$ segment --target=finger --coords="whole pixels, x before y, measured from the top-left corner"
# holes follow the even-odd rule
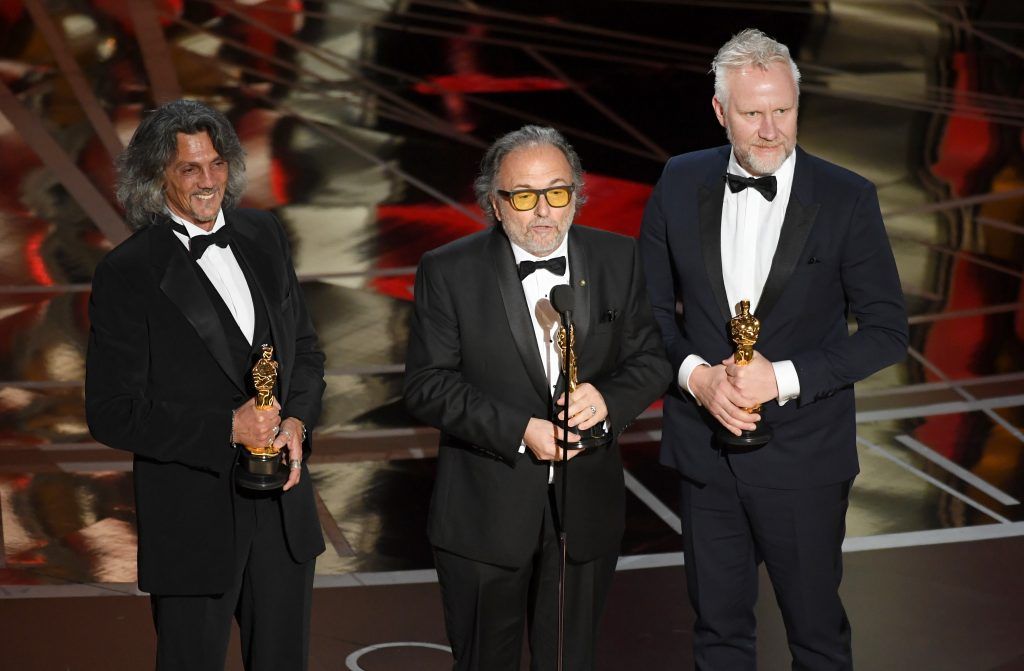
[[[556,404],[559,405],[565,405],[565,395],[563,392],[563,394],[559,396],[556,400]]]
[[[274,444],[275,448],[280,449],[285,447],[289,447],[289,452],[291,451],[290,444],[295,439],[288,429],[282,429],[277,435]]]
[[[291,469],[290,474],[288,479],[283,487],[283,491],[287,491],[293,487],[299,482],[301,475],[301,468],[297,469]]]
[[[569,422],[570,426],[585,430],[590,428],[603,419],[602,410],[595,404],[591,404],[582,408],[578,414]]]

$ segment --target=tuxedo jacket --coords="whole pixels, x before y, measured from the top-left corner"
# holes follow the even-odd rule
[[[771,361],[792,360],[799,378],[800,396],[781,406],[774,400],[764,404],[761,413],[773,431],[773,440],[757,450],[730,453],[730,462],[737,477],[750,484],[787,489],[808,488],[850,479],[858,472],[853,383],[905,357],[909,329],[900,284],[873,184],[856,174],[808,154],[798,147],[792,189],[778,244],[755,314],[762,324],[755,349]],[[724,146],[673,157],[667,164],[644,212],[640,243],[650,298],[674,372],[689,354],[698,354],[713,366],[735,351],[727,329],[732,312],[727,302],[721,259],[721,214],[730,146]],[[695,481],[705,483],[718,453],[713,434],[719,423],[684,390],[674,384],[665,400],[661,460]],[[855,334],[848,331],[848,314],[857,322]]]
[[[417,418],[441,430],[437,477],[430,508],[428,531],[433,545],[474,560],[505,566],[524,566],[537,546],[548,493],[549,463],[537,461],[529,450],[519,451],[529,418],[551,419],[550,390],[510,243],[499,225],[424,254],[417,273],[404,390],[407,407]],[[611,432],[616,435],[663,392],[671,376],[644,289],[635,242],[631,238],[576,225],[568,230],[568,258],[575,303],[573,315],[579,382],[592,382],[607,402]],[[624,526],[624,483],[618,445],[608,447],[591,450],[569,461],[567,528],[570,555],[580,562],[618,550]]]
[[[140,589],[157,594],[213,594],[225,591],[233,581],[233,470],[238,452],[230,443],[232,411],[254,394],[246,383],[249,375],[230,354],[227,337],[210,295],[201,282],[200,269],[164,219],[135,232],[104,258],[95,271],[90,306],[91,327],[87,359],[86,410],[90,431],[100,443],[134,453],[134,479],[139,545],[138,564]],[[278,399],[282,406],[281,417],[296,416],[311,430],[319,415],[324,382],[324,360],[293,269],[284,230],[271,213],[242,209],[225,212],[226,223],[233,228],[232,252],[250,270],[252,299],[265,305],[278,366]],[[299,484],[280,496],[288,547],[295,561],[306,562],[324,550],[309,473],[304,464]]]

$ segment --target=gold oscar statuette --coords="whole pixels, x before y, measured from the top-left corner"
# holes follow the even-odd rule
[[[575,392],[578,386],[578,375],[575,351],[575,332],[574,325],[570,323],[568,331],[568,339],[566,336],[566,328],[560,328],[556,337],[556,343],[558,347],[562,363],[563,369],[567,371],[567,386],[569,394]]]
[[[288,480],[288,468],[279,457],[280,449],[274,446],[274,436],[267,444],[259,445],[245,444],[240,451],[239,464],[235,471],[235,481],[243,489],[262,491],[277,489]],[[278,374],[278,363],[273,358],[274,348],[264,343],[261,355],[251,371],[255,395],[255,407],[257,411],[265,412],[274,409],[274,390]]]
[[[576,391],[579,385],[578,378],[578,366],[575,348],[575,331],[574,324],[569,322],[568,333],[564,327],[560,328],[556,337],[556,341],[566,381],[567,397]],[[580,442],[565,444],[558,438],[558,443],[567,449],[576,449],[600,447],[610,443],[612,436],[608,431],[604,421],[587,429],[582,429],[570,426],[569,430],[580,435]],[[554,421],[560,427],[558,434],[561,435],[561,431],[568,419]],[[553,415],[557,417],[559,409]],[[591,410],[584,410],[585,414]]]
[[[730,338],[736,347],[733,359],[737,366],[747,366],[753,358],[754,348],[760,333],[760,321],[750,311],[750,301],[740,300],[738,314],[729,321],[729,330]],[[751,448],[760,446],[768,442],[772,436],[772,431],[765,421],[761,420],[753,431],[742,431],[739,437],[720,426],[717,437],[721,443],[732,448]],[[760,413],[761,404],[743,409],[750,413]]]

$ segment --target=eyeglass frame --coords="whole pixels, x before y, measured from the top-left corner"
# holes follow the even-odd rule
[[[566,185],[557,185],[542,189],[518,189],[510,191],[498,189],[494,192],[506,199],[514,210],[522,212],[530,211],[534,209],[538,206],[542,195],[549,207],[560,209],[566,207],[572,202],[572,197],[577,187],[576,183]],[[513,196],[522,193],[531,193],[535,195],[537,199],[536,203],[532,207],[522,210],[514,206]],[[556,190],[565,190],[569,192],[569,200],[563,205],[555,205],[551,203],[548,197],[548,192]]]

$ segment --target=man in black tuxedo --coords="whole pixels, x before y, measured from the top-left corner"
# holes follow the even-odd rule
[[[447,630],[458,670],[518,670],[524,623],[528,624],[532,669],[555,669],[561,484],[564,472],[553,417],[568,414],[571,443],[583,433],[604,425],[615,437],[664,390],[671,376],[648,302],[633,239],[571,224],[582,199],[583,176],[577,153],[555,129],[527,126],[499,138],[486,153],[476,185],[477,200],[495,226],[424,254],[419,266],[406,366],[405,397],[414,416],[441,429],[437,476],[429,515],[429,532],[442,591]],[[614,440],[610,445],[569,452],[566,532],[568,544],[565,669],[593,669],[594,636],[615,566],[624,525],[624,480],[619,452]],[[552,287],[570,283],[574,296],[575,347],[581,384],[565,403],[555,342],[559,319],[547,297]]]
[[[245,668],[306,669],[314,558],[324,550],[311,484],[304,460],[310,449],[309,433],[320,413],[324,360],[293,269],[284,230],[271,213],[233,208],[245,189],[243,148],[225,116],[197,101],[179,100],[162,106],[144,118],[120,160],[118,195],[136,232],[106,256],[95,271],[90,306],[91,327],[87,360],[86,407],[89,428],[99,442],[134,453],[134,482],[138,528],[139,588],[150,593],[157,638],[157,669],[223,670],[233,615],[239,623]],[[291,465],[283,491],[249,495],[233,483],[239,444],[266,445],[271,439]],[[272,344],[279,367],[273,410],[256,410],[249,375],[262,344]]]
[[[668,162],[645,210],[640,245],[651,300],[677,380],[665,400],[661,461],[682,474],[681,513],[689,597],[695,611],[694,654],[697,668],[718,671],[755,668],[755,605],[759,562],[764,561],[780,603],[795,669],[852,669],[850,627],[838,593],[842,570],[841,551],[850,486],[858,470],[853,384],[905,356],[908,327],[899,279],[873,185],[860,176],[808,154],[796,146],[799,73],[786,47],[756,30],[746,30],[727,42],[716,56],[714,110],[732,145],[676,156]],[[750,365],[736,366],[727,325],[745,299],[760,322],[760,333]],[[774,436],[763,446],[732,450],[714,437],[720,426],[737,437],[761,420],[768,422]],[[847,314],[857,319],[856,333],[848,332]],[[759,403],[764,404],[760,414],[745,411]]]

